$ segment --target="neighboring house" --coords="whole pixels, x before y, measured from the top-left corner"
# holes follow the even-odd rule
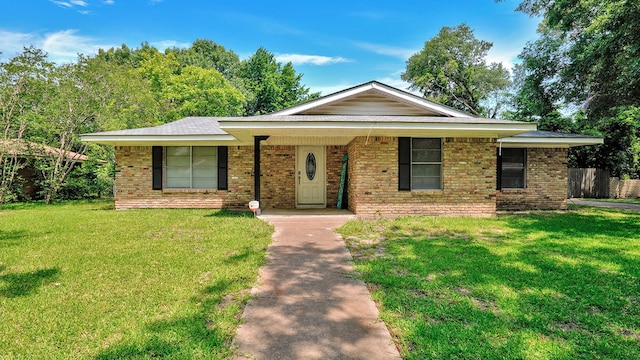
[[[393,216],[413,214],[491,216],[498,210],[566,209],[567,179],[567,153],[569,147],[603,143],[603,138],[537,131],[533,123],[480,118],[424,99],[401,90],[373,81],[268,115],[241,117],[190,117],[157,127],[86,134],[82,140],[116,146],[116,208],[246,208],[249,201],[258,199],[262,208],[315,208],[336,207],[341,179],[343,155],[348,154],[348,175],[344,190],[349,209],[360,216]]]
[[[25,199],[38,199],[39,193],[42,189],[38,186],[38,182],[41,178],[41,173],[33,167],[33,162],[29,159],[48,157],[58,157],[63,150],[45,145],[35,143],[21,140],[0,140],[0,153],[4,155],[6,159],[15,158],[20,167],[16,174],[19,178],[15,181],[22,181],[22,186],[21,197]],[[64,159],[80,163],[84,161],[88,160],[88,156],[67,150],[64,155]]]

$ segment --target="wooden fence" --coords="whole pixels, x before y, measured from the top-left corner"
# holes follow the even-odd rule
[[[610,194],[610,177],[608,169],[582,168],[570,168],[568,171],[568,197],[583,198],[609,198]]]

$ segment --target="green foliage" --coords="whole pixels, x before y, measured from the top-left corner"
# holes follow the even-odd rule
[[[0,62],[0,204],[20,198],[20,193],[19,189],[21,182],[18,172],[24,167],[25,163],[22,153],[28,151],[23,140],[27,137],[29,126],[42,117],[44,104],[50,97],[49,89],[50,85],[49,77],[54,65],[46,60],[46,54],[40,50],[33,47],[24,48],[23,52],[6,62]]]
[[[283,65],[276,62],[274,55],[262,48],[247,61],[241,63],[237,55],[210,40],[198,39],[188,49],[170,48],[163,53],[146,43],[135,49],[125,46],[100,51],[94,57],[79,55],[77,63],[56,65],[48,61],[45,53],[33,47],[26,48],[22,54],[0,64],[0,134],[0,203],[19,199],[20,191],[15,191],[20,185],[18,171],[26,163],[10,153],[4,142],[17,140],[50,146],[61,151],[41,153],[30,162],[40,173],[39,184],[42,188],[45,201],[101,196],[111,187],[107,169],[113,167],[113,155],[97,149],[87,152],[87,145],[79,141],[79,134],[84,133],[154,126],[189,116],[238,116],[275,111],[317,97],[301,84],[302,74],[297,74],[291,63]],[[76,160],[67,158],[69,152],[89,154],[92,162],[79,166]],[[107,164],[99,166],[97,160],[106,160]]]
[[[237,78],[240,65],[240,61],[238,55],[231,50],[226,51],[225,47],[207,39],[198,39],[193,42],[191,47],[186,49],[176,48],[168,49],[166,53],[173,53],[181,67],[193,66],[204,69],[215,69],[231,82]]]
[[[636,1],[618,0],[524,0],[517,9],[531,15],[543,17],[539,28],[540,38],[526,46],[520,56],[523,60],[518,89],[513,106],[516,110],[508,116],[513,119],[535,121],[549,128],[573,128],[578,132],[601,133],[605,138],[605,145],[571,150],[571,161],[576,166],[591,166],[610,169],[614,175],[633,177],[640,176],[637,160],[640,154],[633,137],[637,136],[638,119],[633,108],[640,107],[640,34],[637,30],[640,26],[640,3]],[[558,111],[568,114],[568,109],[579,109],[585,112],[568,127],[568,115],[556,116]]]
[[[144,210],[114,211],[112,201],[59,203],[45,207],[37,203],[8,205],[0,213],[0,318],[0,347],[3,359],[69,359],[138,359],[158,357],[174,359],[225,359],[233,356],[232,340],[240,321],[241,312],[257,279],[259,266],[263,263],[267,244],[271,241],[272,227],[248,214],[233,214],[222,211],[202,210]]]
[[[171,103],[172,108],[169,117],[176,119],[189,116],[242,116],[244,101],[244,96],[237,90],[215,69],[205,69],[188,65],[179,74],[170,75],[162,91],[162,96]]]
[[[509,72],[499,63],[487,64],[485,60],[488,51],[492,48],[492,43],[476,39],[471,28],[464,23],[454,28],[443,27],[436,37],[426,41],[423,49],[409,58],[406,70],[401,76],[403,80],[410,82],[413,88],[422,92],[426,98],[476,115],[487,114],[489,110],[482,107],[482,101],[487,99],[494,93],[505,89],[510,85]]]
[[[380,308],[380,316],[392,333],[404,359],[627,359],[640,357],[638,345],[640,309],[637,305],[640,289],[637,285],[640,277],[640,214],[617,211],[583,209],[570,212],[508,216],[488,219],[427,217],[371,222],[351,221],[338,230],[345,238],[353,256],[357,270],[372,291],[372,296]]]
[[[247,89],[251,92],[251,96],[247,98],[247,103],[245,113],[248,115],[258,115],[273,112],[318,97],[318,94],[309,94],[309,89],[301,84],[302,74],[296,74],[292,64],[288,63],[283,66],[281,63],[277,62],[274,55],[261,46],[250,58],[242,62],[240,70],[240,75]]]

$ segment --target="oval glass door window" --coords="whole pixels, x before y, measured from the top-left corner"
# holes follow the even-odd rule
[[[307,156],[306,161],[306,173],[307,177],[310,181],[314,179],[316,174],[316,159],[314,154],[310,152]]]

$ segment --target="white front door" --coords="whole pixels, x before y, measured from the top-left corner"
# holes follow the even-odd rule
[[[296,207],[300,208],[309,207],[326,207],[326,177],[325,146],[298,146],[296,156],[296,182],[297,186],[296,193]]]

